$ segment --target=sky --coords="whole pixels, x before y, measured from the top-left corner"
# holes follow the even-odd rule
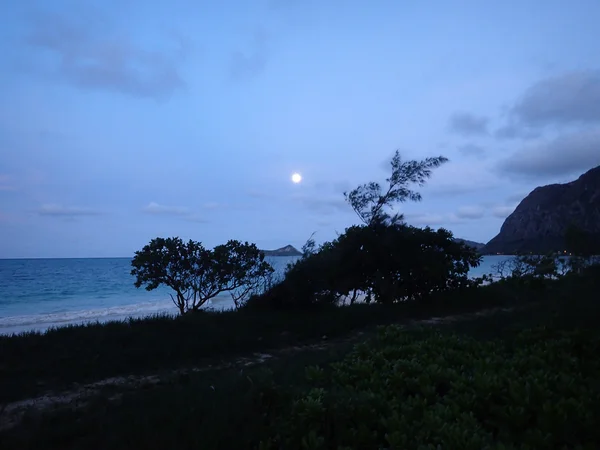
[[[389,161],[396,150],[407,160],[443,155],[449,159],[420,190],[423,200],[398,207],[410,225],[448,228],[457,236],[485,243],[497,234],[506,217],[535,186],[571,181],[600,162],[600,4],[599,0],[547,1],[386,1],[249,0],[144,2],[140,0],[66,1],[1,1],[0,14],[0,258],[33,257],[99,257],[130,256],[155,236],[173,236],[200,241],[209,247],[234,239],[253,242],[266,250],[290,244],[299,247],[314,231],[317,243],[332,239],[359,220],[343,199],[343,192],[370,181],[384,182],[390,171]],[[303,181],[296,185],[289,180],[293,172],[302,173]]]

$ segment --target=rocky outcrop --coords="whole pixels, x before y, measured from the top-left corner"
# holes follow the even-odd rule
[[[265,255],[266,256],[300,256],[303,254],[291,245],[287,245],[287,246],[274,250],[261,250]]]
[[[565,234],[568,227],[574,225],[589,235],[592,240],[600,239],[600,165],[582,175],[575,181],[564,184],[554,184],[536,188],[520,203],[512,214],[508,216],[502,226],[499,234],[484,246],[483,252],[487,254],[511,254],[525,252],[544,253],[552,251],[562,251],[565,245]]]

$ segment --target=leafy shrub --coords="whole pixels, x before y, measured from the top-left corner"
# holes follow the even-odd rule
[[[474,283],[468,278],[468,269],[479,264],[480,258],[473,249],[452,239],[452,234],[445,229],[433,230],[429,228],[422,229],[402,224],[387,224],[380,223],[368,226],[354,226],[349,228],[335,240],[324,244],[316,251],[305,256],[289,268],[283,281],[260,298],[253,299],[251,306],[291,307],[308,307],[339,304],[341,300],[349,299],[352,304],[361,293],[368,302],[389,303],[426,299],[436,292],[469,287]]]
[[[409,333],[395,326],[380,328],[379,336],[372,341],[358,345],[343,361],[333,364],[328,371],[312,366],[305,370],[312,389],[296,399],[289,414],[275,424],[278,434],[261,444],[261,448],[312,449],[352,449],[356,448],[405,449],[548,449],[575,448],[596,449],[600,443],[600,433],[596,420],[600,411],[600,362],[597,357],[600,346],[600,339],[583,331],[558,332],[542,327],[521,332],[513,342],[479,341],[464,337],[433,332]]]

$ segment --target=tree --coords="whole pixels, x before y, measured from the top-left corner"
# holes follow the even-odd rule
[[[421,201],[421,194],[408,188],[411,183],[422,187],[431,175],[432,169],[437,168],[449,160],[443,156],[427,158],[421,161],[402,161],[399,151],[396,152],[391,162],[392,174],[387,180],[388,186],[384,193],[378,182],[371,182],[360,186],[348,193],[344,193],[345,198],[364,224],[371,225],[380,222],[398,223],[403,221],[403,216],[396,214],[392,216],[385,210],[393,208],[394,204],[408,201]]]
[[[274,270],[272,266],[264,260],[264,253],[257,248],[255,244],[242,243],[234,240],[230,240],[224,245],[216,247],[214,251],[218,258],[218,264],[224,269],[221,278],[230,294],[237,310],[248,300],[251,295],[263,287],[272,284],[272,277]]]
[[[342,299],[349,299],[352,304],[361,292],[368,302],[389,303],[426,299],[437,292],[468,287],[475,283],[468,277],[469,268],[479,266],[480,260],[476,250],[461,242],[454,240],[451,232],[443,229],[435,230],[428,228],[422,229],[402,224],[375,223],[370,226],[352,226],[333,241],[324,243],[318,250],[301,259],[286,272],[285,279],[268,294],[270,306],[282,308],[304,308],[334,304],[339,304]]]
[[[570,224],[566,229],[565,238],[565,246],[570,255],[568,262],[569,269],[573,272],[580,273],[588,266],[600,263],[600,236],[589,233],[583,230],[574,224]]]
[[[254,304],[278,307],[305,307],[321,304],[339,303],[343,299],[355,302],[360,292],[365,295],[366,301],[389,302],[424,299],[436,291],[466,287],[475,284],[468,277],[469,268],[479,265],[480,259],[475,250],[463,243],[454,241],[452,234],[446,230],[421,229],[404,225],[402,215],[391,215],[390,210],[398,203],[421,200],[421,194],[410,189],[411,184],[424,185],[434,169],[447,162],[447,158],[441,156],[418,161],[402,161],[398,150],[391,161],[392,173],[386,180],[388,185],[385,191],[376,181],[362,185],[343,195],[364,224],[351,227],[333,241],[324,243],[315,251],[316,246],[312,235],[305,245],[303,257],[289,267],[284,280],[260,299],[255,299]]]
[[[136,277],[134,284],[137,288],[144,286],[146,290],[151,291],[163,285],[175,290],[175,296],[170,296],[182,315],[191,311],[197,311],[211,299],[224,292],[234,292],[234,298],[240,299],[245,296],[260,277],[272,272],[272,267],[264,261],[264,255],[255,245],[232,240],[211,250],[206,249],[201,243],[190,240],[186,243],[177,238],[155,238],[140,251],[136,252],[132,262],[133,267],[131,274]]]
[[[452,233],[444,229],[434,230],[430,228],[423,229],[402,224],[389,224],[379,223],[366,227],[351,227],[337,240],[336,245],[340,252],[341,268],[346,273],[340,279],[344,293],[350,293],[349,288],[358,290],[366,294],[368,300],[386,303],[425,299],[437,291],[467,287],[471,284],[468,275],[469,268],[479,266],[480,259],[475,250],[460,242],[454,241]]]

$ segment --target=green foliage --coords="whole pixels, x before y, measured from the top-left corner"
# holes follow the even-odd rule
[[[264,302],[274,307],[306,307],[318,305],[337,304],[343,299],[349,299],[352,304],[360,293],[368,302],[389,303],[426,299],[436,292],[469,287],[473,284],[468,278],[469,269],[479,264],[480,258],[474,250],[463,243],[454,241],[450,232],[441,228],[436,231],[429,228],[422,229],[402,224],[389,224],[378,223],[368,226],[354,226],[349,228],[334,241],[325,243],[316,251],[309,253],[289,268],[283,281],[261,299],[255,299],[251,304]]]
[[[262,279],[273,272],[273,268],[264,261],[264,255],[255,245],[232,240],[211,250],[204,248],[202,244],[191,240],[185,243],[179,238],[156,238],[135,254],[132,263],[133,268],[131,274],[136,277],[134,284],[138,288],[143,286],[149,291],[164,285],[175,291],[174,303],[182,314],[192,311],[198,311],[207,301],[224,292],[231,292],[236,305],[246,298]]]
[[[371,182],[360,186],[348,193],[343,193],[346,199],[363,223],[369,225],[385,222],[397,223],[403,220],[401,215],[390,216],[386,209],[391,209],[395,204],[407,201],[421,201],[421,194],[408,188],[411,183],[422,187],[431,175],[431,171],[449,160],[444,157],[427,158],[421,161],[402,161],[399,151],[396,152],[391,162],[392,174],[386,181],[389,185],[384,193],[380,184],[376,182]]]
[[[522,331],[510,345],[498,340],[483,342],[461,336],[426,331],[409,333],[397,326],[382,327],[376,339],[358,345],[346,358],[325,371],[312,367],[307,371],[311,388],[294,401],[289,415],[283,415],[273,427],[279,433],[264,448],[311,449],[345,448],[452,449],[522,449],[597,448],[600,436],[596,421],[600,406],[600,392],[596,381],[600,378],[600,363],[596,357],[600,347],[598,334],[584,331],[561,332],[543,327]]]

